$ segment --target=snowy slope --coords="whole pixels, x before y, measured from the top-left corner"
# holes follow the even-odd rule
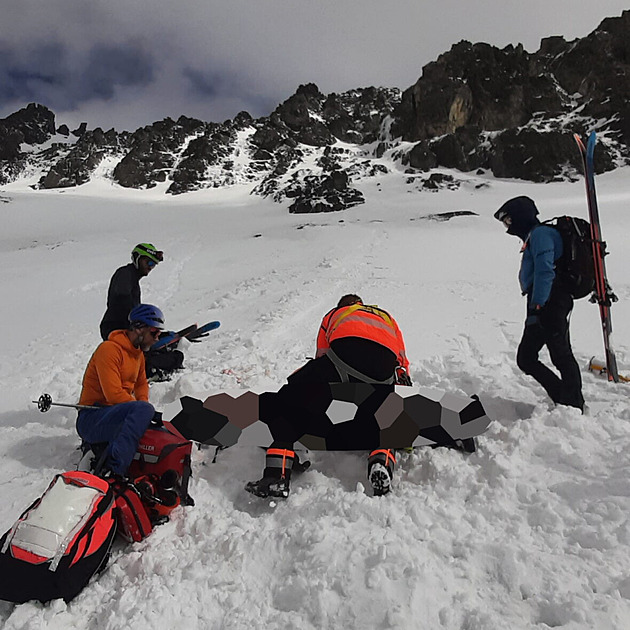
[[[582,183],[535,184],[475,179],[455,192],[419,193],[395,173],[359,184],[367,204],[339,214],[296,216],[237,187],[165,199],[161,191],[128,191],[98,181],[68,192],[34,192],[8,185],[0,192],[0,244],[0,322],[4,331],[0,367],[0,497],[0,531],[5,531],[22,510],[43,491],[56,471],[73,467],[77,459],[74,410],[56,408],[41,415],[30,402],[46,391],[57,401],[76,402],[84,368],[99,339],[98,328],[110,276],[138,241],[152,241],[166,252],[166,260],[143,283],[143,300],[161,305],[172,328],[217,318],[223,325],[203,343],[185,346],[187,370],[171,382],[152,385],[151,398],[159,409],[187,394],[199,396],[237,388],[274,389],[313,352],[320,317],[345,293],[354,292],[392,312],[405,335],[414,383],[480,396],[495,421],[480,442],[480,452],[467,457],[453,451],[424,449],[400,457],[393,495],[375,499],[367,486],[365,453],[311,453],[312,469],[293,483],[291,498],[274,506],[245,494],[244,483],[260,475],[263,456],[257,449],[233,447],[211,464],[213,449],[194,452],[193,508],[181,509],[142,544],[117,548],[108,570],[71,603],[0,605],[0,625],[6,629],[201,628],[205,629],[426,628],[481,630],[548,628],[617,630],[630,627],[630,390],[584,373],[584,394],[590,409],[586,417],[567,407],[553,408],[537,385],[517,370],[514,360],[525,308],[516,283],[520,242],[506,235],[491,214],[507,198],[523,193],[535,198],[545,219],[561,213],[587,215]],[[609,244],[608,274],[621,301],[612,308],[619,365],[630,368],[630,285],[626,274],[630,237],[628,169],[622,169],[597,178],[605,236]],[[573,346],[581,365],[603,348],[596,308],[583,300],[576,304],[572,326]],[[432,213],[468,209],[479,214],[440,222],[423,218]]]

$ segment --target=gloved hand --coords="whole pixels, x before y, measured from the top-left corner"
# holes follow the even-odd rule
[[[540,325],[540,316],[543,312],[544,306],[539,305],[535,305],[528,308],[527,312],[527,316],[525,324],[527,326],[536,325]]]
[[[408,386],[412,386],[412,381],[406,369],[400,366],[396,368],[395,383],[399,385]]]
[[[207,332],[199,335],[192,339],[187,340],[192,343],[196,343],[201,342],[203,338],[209,336],[209,333]]]
[[[155,411],[153,417],[150,422],[151,426],[159,427],[163,426],[162,414],[163,413],[159,411]]]

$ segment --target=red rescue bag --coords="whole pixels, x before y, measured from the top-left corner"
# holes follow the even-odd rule
[[[188,493],[188,487],[191,474],[191,464],[192,442],[184,438],[170,422],[164,422],[162,426],[150,426],[145,432],[139,443],[137,451],[127,473],[129,478],[133,480],[144,477],[150,477],[152,484],[164,490],[174,490],[183,505],[195,505]]]

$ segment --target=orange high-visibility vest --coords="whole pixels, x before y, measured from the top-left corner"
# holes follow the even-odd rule
[[[354,304],[349,306],[332,309],[323,318],[317,337],[317,357],[322,356],[330,347],[330,343],[336,339],[347,337],[357,337],[371,340],[389,349],[397,356],[400,365],[408,370],[409,362],[406,356],[404,341],[400,330],[395,320],[385,311],[374,306],[359,304]]]

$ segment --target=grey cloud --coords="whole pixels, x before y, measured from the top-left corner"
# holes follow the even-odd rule
[[[53,109],[74,109],[83,102],[94,98],[107,100],[113,97],[118,86],[145,86],[153,80],[155,63],[151,56],[133,44],[116,46],[97,44],[83,55],[76,55],[60,42],[36,45],[31,48],[25,46],[17,53],[6,47],[0,48],[0,105],[20,100],[40,102]]]
[[[228,82],[225,76],[218,72],[206,73],[186,66],[183,70],[183,74],[188,80],[190,84],[190,90],[200,96],[209,97],[214,97],[226,89]]]
[[[149,54],[134,45],[129,45],[125,47],[99,44],[91,49],[85,61],[85,66],[77,83],[79,97],[86,98],[94,97],[98,98],[109,99],[113,97],[116,86],[145,86],[154,79],[155,62]]]
[[[191,98],[196,99],[200,98],[206,100],[219,100],[225,95],[230,95],[231,100],[236,101],[240,100],[247,104],[247,111],[255,117],[266,115],[272,111],[279,102],[278,97],[253,92],[251,84],[236,80],[233,74],[214,70],[201,70],[189,67],[185,67],[182,72],[188,83],[188,90]],[[223,118],[230,118],[237,114],[237,110],[223,113]]]
[[[562,35],[569,39],[589,34],[604,17],[619,15],[628,0],[600,0],[596,3],[577,3],[573,0],[533,0],[507,3],[503,0],[386,0],[117,0],[2,0],[0,19],[0,118],[35,99],[67,117],[81,117],[92,126],[130,127],[147,124],[165,116],[192,115],[209,120],[223,120],[246,108],[254,116],[266,115],[302,83],[315,82],[324,93],[374,85],[407,88],[421,75],[422,67],[459,40],[484,41],[501,47],[522,42],[527,50],[536,51],[542,36]]]
[[[40,44],[31,49],[17,53],[8,47],[0,45],[0,104],[21,98],[35,100],[42,94],[48,92],[56,86],[62,85],[66,72],[64,68],[65,56],[62,46],[58,44]]]

